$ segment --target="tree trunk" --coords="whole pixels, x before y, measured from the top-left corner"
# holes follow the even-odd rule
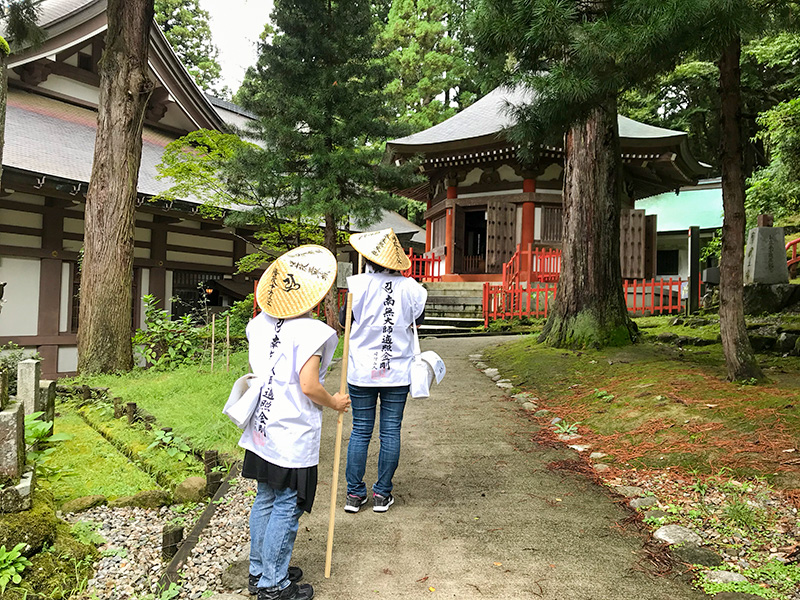
[[[555,304],[539,340],[551,346],[576,348],[629,345],[635,338],[636,326],[629,318],[623,294],[620,261],[620,211],[622,192],[620,149],[616,116],[616,101],[612,101],[594,110],[585,122],[574,125],[565,137],[564,210],[564,231],[561,272]]]
[[[341,334],[343,329],[339,323],[338,317],[337,300],[338,290],[335,284],[326,296],[324,302],[324,306],[325,318],[328,325],[336,330],[337,334]],[[332,252],[336,257],[337,253],[337,226],[335,218],[330,214],[325,214],[324,246]]]
[[[741,114],[740,63],[741,41],[739,36],[724,49],[719,62],[719,73],[721,104],[721,150],[723,207],[724,213],[721,257],[720,262],[720,333],[726,363],[728,379],[732,381],[752,379],[763,380],[764,376],[757,362],[748,337],[744,318],[743,301],[743,264],[745,237],[745,185],[743,152],[741,136]]]
[[[142,148],[142,134],[144,111],[153,86],[147,75],[147,59],[150,28],[154,12],[154,0],[108,0],[108,23],[104,51],[100,64],[100,90],[94,158],[85,211],[84,253],[81,280],[78,343],[79,359],[78,370],[83,373],[113,372],[130,370],[133,364],[131,339],[132,321],[132,281],[136,193]]]
[[[8,87],[8,55],[1,46],[0,48],[0,181],[2,181],[2,164],[4,145]]]

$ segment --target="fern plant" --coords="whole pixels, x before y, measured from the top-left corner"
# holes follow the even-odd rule
[[[5,593],[6,588],[9,583],[19,584],[22,580],[21,573],[27,567],[31,566],[31,563],[21,552],[25,545],[24,543],[20,543],[10,550],[6,550],[5,545],[0,546],[0,593]]]

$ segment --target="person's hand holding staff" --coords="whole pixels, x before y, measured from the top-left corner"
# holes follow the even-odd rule
[[[324,574],[325,578],[330,578],[331,564],[337,495],[343,425],[343,411],[340,411],[338,416],[334,455],[333,474],[331,488],[331,497],[327,546]],[[347,372],[349,353],[349,342],[352,319],[352,309],[353,293],[347,293],[346,318],[343,341],[343,352],[339,393],[347,394]]]

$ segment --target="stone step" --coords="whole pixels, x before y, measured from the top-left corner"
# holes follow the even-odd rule
[[[483,289],[483,282],[424,282],[424,287],[430,291],[437,290],[446,290],[450,291],[459,290],[477,290],[479,291]]]
[[[478,319],[483,320],[483,315],[482,310],[470,310],[456,309],[452,307],[448,309],[438,309],[426,306],[425,316],[427,321],[430,318],[450,318],[459,319],[463,318],[472,319]]]
[[[473,318],[460,316],[456,317],[451,317],[429,316],[426,311],[426,316],[423,325],[426,326],[439,326],[456,327],[471,328],[477,326],[482,326],[484,322],[483,318],[471,317]]]
[[[459,335],[457,334],[468,335],[474,332],[472,329],[467,327],[462,327],[442,325],[423,325],[418,327],[419,335],[424,337],[427,336],[447,334],[450,335]],[[481,320],[481,325],[483,324]]]
[[[446,296],[434,295],[436,296],[429,295],[426,302],[427,305],[467,305],[482,306],[483,302],[483,296]]]
[[[436,289],[428,289],[428,296],[441,297],[458,297],[462,296],[473,297],[477,296],[482,298],[483,292],[482,288],[474,289],[470,288]]]

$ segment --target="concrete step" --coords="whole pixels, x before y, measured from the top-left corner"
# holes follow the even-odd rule
[[[482,306],[483,302],[483,296],[442,296],[438,295],[429,295],[426,302],[427,305],[467,305]]]
[[[435,308],[426,306],[425,313],[426,321],[430,318],[444,318],[461,319],[465,318],[470,319],[483,319],[482,309],[472,310],[467,310],[450,307],[449,309],[443,308]]]
[[[468,335],[474,332],[471,328],[450,326],[437,326],[423,325],[418,328],[419,336],[427,336],[447,334],[448,335],[459,335],[457,334]],[[481,320],[481,326],[483,323]]]
[[[483,282],[426,282],[422,284],[429,290],[483,290]]]
[[[470,328],[483,325],[484,321],[483,318],[471,317],[464,317],[460,316],[456,317],[449,317],[429,316],[426,311],[426,316],[422,326],[454,327]]]

